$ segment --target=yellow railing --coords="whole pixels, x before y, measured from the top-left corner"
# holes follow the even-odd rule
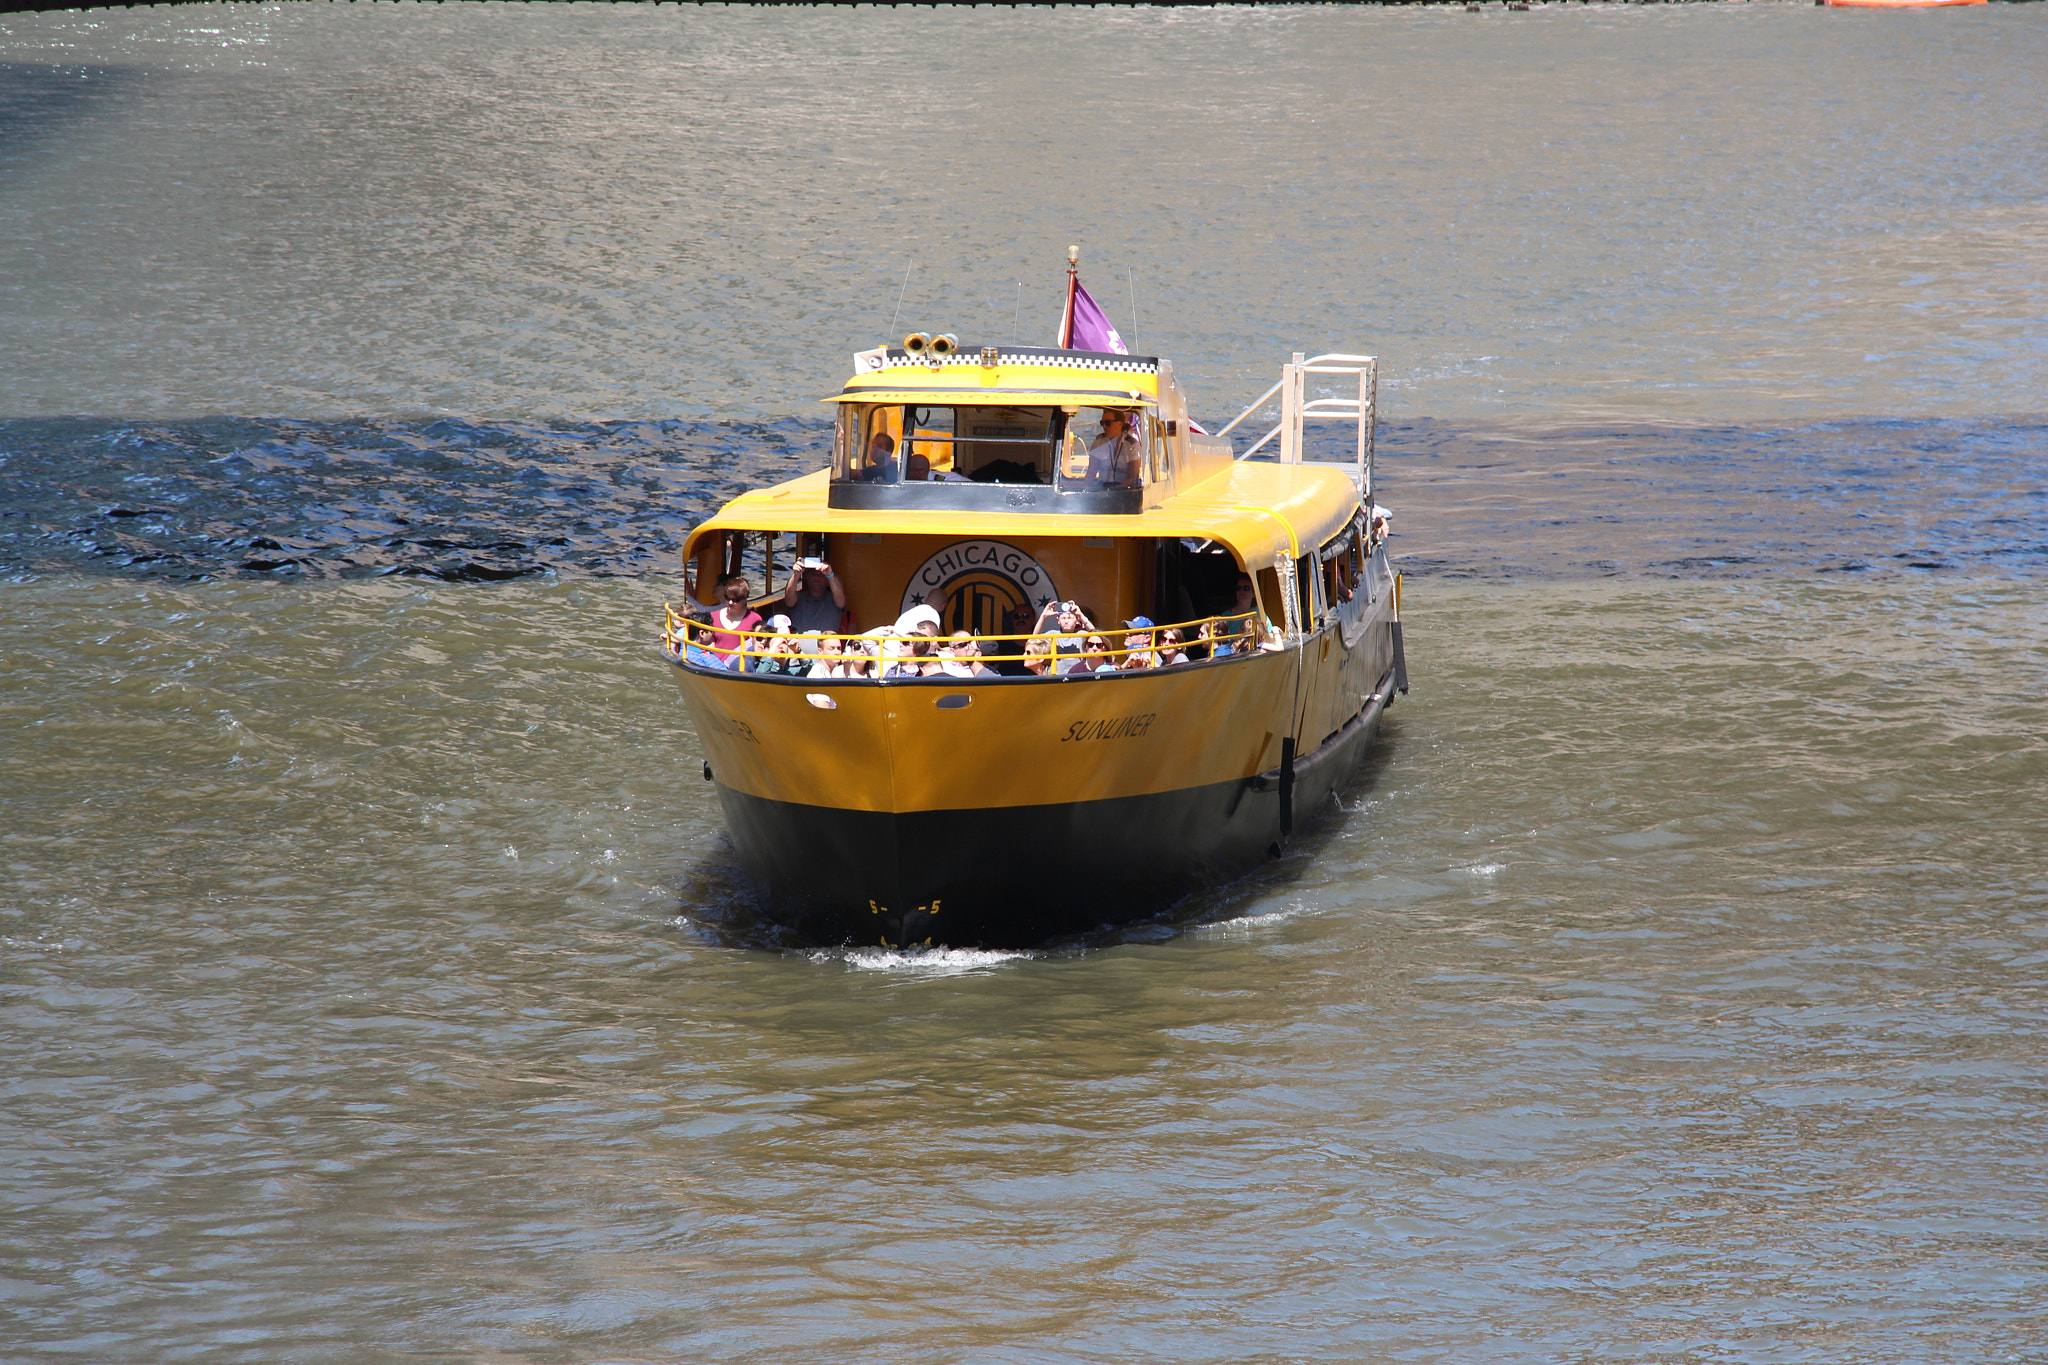
[[[1182,635],[1170,648],[1184,652],[1206,648],[1214,659],[1216,647],[1227,646],[1231,657],[1241,657],[1272,646],[1257,614],[1232,613],[1134,630],[1022,633],[971,637],[978,651],[970,660],[988,666],[993,676],[998,662],[1023,664],[1038,657],[1047,660],[1047,675],[1095,671],[1106,661],[1116,672],[1175,666],[1159,662],[1131,664],[1123,662],[1135,654],[1156,659],[1168,649],[1163,637],[1171,629]],[[940,665],[934,675],[967,682],[980,675],[945,674],[943,664],[966,662],[951,653],[955,643],[947,636],[896,633],[893,629],[852,635],[823,632],[734,631],[688,619],[665,603],[666,623],[660,640],[671,656],[683,657],[687,631],[740,637],[737,649],[712,645],[706,638],[691,641],[699,650],[723,660],[739,659],[741,665],[731,671],[757,671],[753,661],[783,656],[814,664],[822,660],[840,660],[862,667],[861,673],[812,679],[818,681],[902,676],[905,663]],[[990,643],[1021,641],[1017,653],[987,654]],[[1132,651],[1121,642],[1142,633],[1150,642]],[[1025,645],[1035,640],[1047,643],[1042,653],[1025,653]],[[827,640],[838,641],[841,652],[827,655],[820,646]],[[1104,649],[1088,649],[1090,638],[1103,640]],[[730,663],[709,666],[732,668]]]

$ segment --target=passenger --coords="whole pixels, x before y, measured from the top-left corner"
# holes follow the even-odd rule
[[[1024,643],[1022,655],[1022,669],[1031,676],[1044,677],[1051,673],[1054,656],[1053,643],[1049,638],[1040,636],[1031,638]]]
[[[894,484],[900,481],[901,473],[895,455],[896,441],[885,432],[878,431],[872,437],[868,446],[864,467],[854,475],[858,481],[876,483]]]
[[[1080,483],[1086,488],[1117,489],[1136,487],[1140,484],[1141,467],[1137,440],[1133,434],[1130,413],[1104,408],[1100,424],[1101,438],[1087,451],[1087,470]]]
[[[1124,652],[1120,667],[1126,671],[1152,669],[1160,666],[1160,656],[1155,651],[1154,624],[1148,617],[1140,616],[1123,622],[1128,632],[1124,640]]]
[[[1184,633],[1178,627],[1171,627],[1163,630],[1160,635],[1160,649],[1158,655],[1158,666],[1163,667],[1182,665],[1190,661],[1189,655],[1184,647],[1185,641]]]
[[[741,652],[743,645],[748,648],[757,648],[744,633],[757,630],[762,624],[762,617],[749,606],[750,583],[743,575],[731,574],[721,579],[722,604],[710,615],[712,651],[726,661],[718,665],[736,671],[748,671],[748,660]]]
[[[908,657],[899,662],[897,676],[940,676],[944,671],[941,659],[937,628],[929,625],[920,625],[908,636],[909,646]]]
[[[1083,652],[1079,658],[1065,662],[1058,671],[1071,674],[1112,672],[1117,671],[1106,637],[1100,634],[1090,634],[1082,641]]]
[[[686,663],[706,668],[728,668],[730,662],[707,647],[711,639],[708,627],[710,616],[709,610],[691,601],[678,615],[684,619],[676,643],[677,650]]]
[[[716,610],[724,603],[726,586],[739,575],[729,573],[722,573],[715,580],[707,597],[701,604],[701,608],[706,615]]]
[[[864,633],[861,638],[847,641],[845,645],[845,676],[849,678],[871,678],[879,676],[877,668],[883,641],[880,637],[889,634],[889,628],[884,627]]]
[[[886,676],[889,668],[901,650],[899,634],[893,626],[884,626],[862,633],[862,648],[880,664],[875,676]]]
[[[890,676],[898,653],[901,648],[899,634],[893,626],[883,626],[864,632],[858,643],[862,651],[864,666],[861,676],[881,678]]]
[[[1008,676],[1025,676],[1022,657],[1025,641],[1020,638],[1031,634],[1035,624],[1036,615],[1028,604],[1021,604],[1004,611],[1000,633],[1004,638],[983,644],[982,651],[998,673]]]
[[[1041,606],[1033,622],[1032,633],[1048,633],[1055,630],[1065,633],[1078,633],[1085,616],[1076,602],[1068,601],[1049,601]],[[1067,624],[1073,624],[1074,630],[1066,630]]]
[[[1237,652],[1243,653],[1259,649],[1277,651],[1283,648],[1277,631],[1256,601],[1251,578],[1248,574],[1239,573],[1235,587],[1235,602],[1232,610],[1224,616],[1223,630]]]
[[[883,676],[936,676],[942,671],[937,651],[937,638],[941,622],[938,611],[929,605],[918,605],[905,612],[896,622],[892,632],[908,645],[897,645],[892,668],[885,668]]]
[[[807,676],[811,678],[844,678],[855,675],[849,672],[849,660],[844,643],[839,635],[827,635],[818,638],[814,646],[808,651],[814,659]]]
[[[914,451],[906,458],[904,477],[906,481],[950,482],[973,482],[954,470],[934,470],[929,458],[921,452]]]
[[[986,665],[981,659],[979,643],[972,633],[965,630],[954,632],[947,648],[940,650],[943,657],[941,666],[943,673],[957,677],[974,677],[995,676],[995,670]]]
[[[1214,617],[1203,622],[1199,629],[1197,643],[1195,647],[1198,657],[1212,659],[1230,657],[1234,652],[1232,644],[1225,635],[1223,622]]]
[[[1262,635],[1259,627],[1261,618],[1254,616],[1230,618],[1221,623],[1226,634],[1224,638],[1235,655],[1244,655],[1257,652],[1262,642]]]
[[[1244,622],[1253,617],[1264,617],[1257,603],[1252,579],[1249,574],[1241,573],[1237,576],[1234,588],[1234,604],[1223,620],[1223,634],[1233,636],[1243,633]]]
[[[804,657],[799,642],[790,631],[788,616],[778,614],[769,618],[765,624],[773,639],[758,643],[766,644],[766,653],[756,661],[754,671],[761,674],[784,676],[803,676],[808,673],[809,663]]]
[[[1033,634],[1049,633],[1056,628],[1060,636],[1055,648],[1056,653],[1066,655],[1080,653],[1080,647],[1073,638],[1085,630],[1091,632],[1098,629],[1075,601],[1047,602],[1041,609],[1032,629]],[[1049,628],[1048,621],[1053,623]]]
[[[843,630],[847,603],[845,587],[828,562],[821,558],[805,558],[798,561],[797,572],[792,574],[783,594],[783,603],[794,631],[800,635],[835,634]]]

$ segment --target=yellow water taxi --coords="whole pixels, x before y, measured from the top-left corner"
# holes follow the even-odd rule
[[[1191,891],[1236,878],[1279,851],[1352,773],[1404,678],[1397,578],[1371,485],[1375,363],[1367,356],[1296,356],[1239,421],[1211,436],[1193,421],[1169,361],[1110,350],[957,345],[950,336],[919,334],[860,355],[841,393],[831,467],[735,498],[690,534],[681,550],[691,603],[671,609],[662,642],[669,668],[694,718],[734,846],[769,915],[816,943],[1025,946],[1151,915]],[[1358,424],[1356,465],[1304,461],[1302,420],[1339,415]],[[1281,421],[1245,455],[1278,441],[1278,459],[1235,457],[1228,434],[1277,395]],[[1357,393],[1317,397],[1326,376]]]

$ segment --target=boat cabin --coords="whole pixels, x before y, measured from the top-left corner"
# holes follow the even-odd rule
[[[856,374],[834,400],[840,409],[831,475],[831,506],[844,508],[1118,514],[1159,506],[1177,490],[1211,476],[1231,461],[1230,446],[1193,430],[1170,363],[1156,357],[1027,347],[984,347],[929,359],[893,347],[856,355]]]
[[[765,619],[788,613],[784,593],[805,560],[832,565],[835,613],[822,625],[816,599],[790,631],[802,653],[815,655],[819,633],[853,637],[903,623],[917,607],[932,607],[938,637],[970,632],[998,675],[1024,676],[1016,663],[1031,635],[1054,635],[1056,650],[1082,650],[1091,668],[1125,656],[1128,630],[1178,631],[1196,663],[1280,647],[1315,629],[1333,607],[1370,590],[1366,566],[1376,536],[1350,476],[1331,466],[1236,463],[1228,443],[1195,427],[1169,363],[1153,357],[1021,347],[984,347],[935,358],[889,347],[855,356],[855,373],[841,393],[830,469],[739,496],[693,533],[683,551],[694,600],[715,605],[723,582],[742,576],[748,602]],[[777,644],[766,628],[742,643],[748,671]],[[1086,625],[1062,627],[1046,608],[1077,602]],[[672,645],[687,633],[672,621]]]

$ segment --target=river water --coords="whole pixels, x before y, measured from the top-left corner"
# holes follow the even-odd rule
[[[2024,5],[1889,15],[1735,4],[1530,10],[822,11],[579,6],[225,6],[0,18],[0,1137],[0,1361],[2018,1361],[2048,1359],[2048,604],[2048,9]],[[679,532],[735,490],[814,466],[846,353],[910,325],[1043,342],[1068,241],[1116,320],[1180,366],[1206,416],[1230,417],[1291,349],[1372,349],[1384,358],[1383,493],[1396,512],[1414,691],[1321,831],[1261,874],[1124,935],[1043,954],[807,949],[755,922],[652,640]]]

